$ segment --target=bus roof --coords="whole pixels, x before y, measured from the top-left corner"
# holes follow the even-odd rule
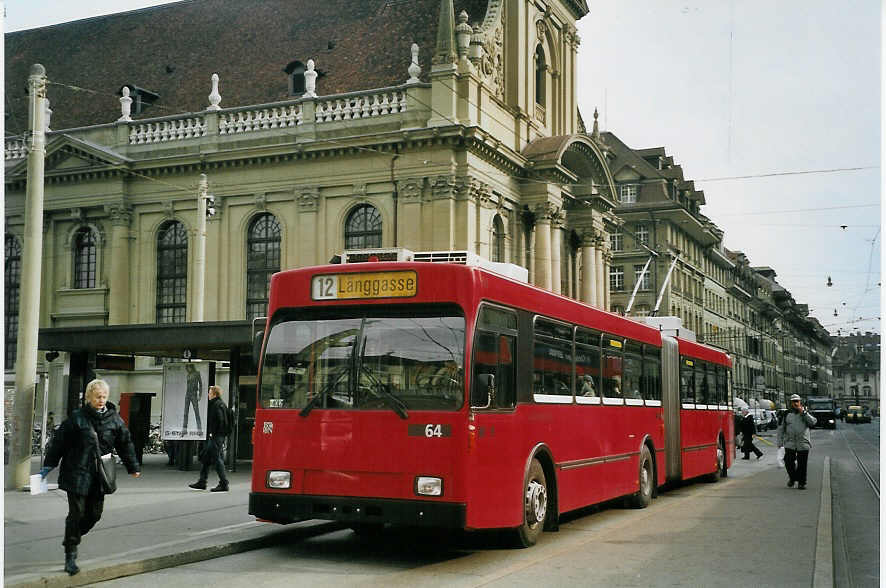
[[[530,284],[523,283],[481,268],[451,263],[409,262],[367,262],[363,263],[323,265],[281,271],[272,276],[269,314],[279,308],[290,306],[311,306],[318,307],[359,304],[426,303],[451,302],[474,308],[482,301],[490,301],[625,337],[656,346],[661,346],[661,335],[658,330],[634,320],[605,311]],[[410,270],[418,272],[420,278],[415,296],[400,298],[369,298],[338,300],[316,300],[311,297],[312,278],[316,276],[360,273],[375,274]]]

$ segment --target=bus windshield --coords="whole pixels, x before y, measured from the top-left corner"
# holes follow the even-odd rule
[[[455,310],[438,308],[436,314],[414,312],[408,317],[404,311],[365,309],[338,309],[331,317],[328,311],[314,315],[305,312],[275,320],[268,335],[261,374],[260,392],[262,408],[301,409],[304,417],[314,408],[358,410],[392,410],[405,419],[408,410],[457,410],[463,403],[463,369],[465,321]]]
[[[822,411],[833,410],[834,406],[833,401],[829,400],[809,400],[807,408],[814,411]]]

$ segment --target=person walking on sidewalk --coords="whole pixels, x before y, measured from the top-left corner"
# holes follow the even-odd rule
[[[232,425],[230,411],[221,398],[221,388],[217,386],[210,386],[209,391],[208,413],[207,418],[207,433],[208,437],[200,457],[202,465],[198,481],[188,486],[193,490],[205,490],[207,486],[207,479],[210,466],[214,464],[219,480],[218,485],[210,490],[214,492],[225,492],[229,490],[229,483],[225,473],[224,453],[225,441],[231,430]]]
[[[741,459],[748,460],[751,452],[755,454],[758,460],[762,457],[763,452],[758,449],[753,442],[753,437],[756,432],[756,428],[753,417],[750,413],[748,407],[742,408],[742,416],[740,424],[740,428],[743,439],[742,450],[745,456]]]
[[[805,410],[800,395],[795,394],[790,397],[791,408],[785,416],[781,425],[778,429],[777,440],[778,447],[784,447],[785,453],[785,467],[789,477],[787,487],[793,487],[795,482],[800,490],[806,489],[808,456],[811,448],[811,440],[809,429],[817,423],[816,419]]]
[[[53,436],[48,448],[44,465],[40,472],[43,478],[61,462],[61,467],[58,479],[59,488],[67,492],[68,507],[63,544],[65,552],[65,571],[70,575],[78,574],[79,568],[76,563],[77,549],[82,537],[100,520],[103,511],[104,495],[98,472],[98,457],[116,449],[130,475],[140,477],[140,467],[136,460],[134,447],[128,430],[113,404],[108,402],[109,386],[104,380],[96,379],[88,383],[85,392],[86,405],[72,413],[62,424]]]

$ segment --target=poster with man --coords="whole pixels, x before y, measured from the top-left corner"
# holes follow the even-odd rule
[[[164,364],[162,418],[162,440],[206,440],[205,422],[207,417],[209,366],[209,362],[187,362]]]

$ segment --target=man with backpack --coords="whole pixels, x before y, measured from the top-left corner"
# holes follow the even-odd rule
[[[224,452],[226,439],[232,430],[233,420],[230,409],[226,406],[221,398],[222,388],[213,385],[209,387],[209,395],[207,423],[207,439],[199,457],[202,465],[198,481],[189,485],[192,490],[205,490],[210,466],[214,464],[219,480],[218,485],[210,490],[213,492],[227,492],[230,487],[225,473]]]

